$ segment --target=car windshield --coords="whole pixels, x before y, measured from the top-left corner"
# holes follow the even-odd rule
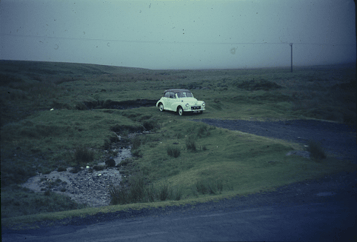
[[[178,97],[178,98],[193,97],[192,93],[190,92],[185,91],[183,92],[178,92],[176,93]]]

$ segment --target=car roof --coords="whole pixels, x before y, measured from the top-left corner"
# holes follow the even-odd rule
[[[165,90],[164,93],[169,92],[191,92],[187,89],[167,89],[169,90]]]

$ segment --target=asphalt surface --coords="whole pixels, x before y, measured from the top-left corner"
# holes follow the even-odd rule
[[[59,221],[55,224],[45,221],[39,223],[39,229],[18,231],[9,229],[2,229],[2,241],[110,241],[252,241],[357,241],[357,176],[356,172],[346,173],[330,175],[318,180],[310,180],[281,187],[272,192],[260,193],[226,199],[220,201],[179,207],[167,207],[163,209],[146,209],[138,211],[130,210],[107,214],[99,214],[83,218],[75,218]],[[339,142],[345,137],[349,138],[351,134],[349,130],[333,129],[329,126],[325,140],[333,135],[344,134]],[[317,136],[320,125],[316,125],[315,139],[322,136]],[[349,155],[354,153],[349,150],[341,153]],[[298,137],[307,137],[300,132]],[[352,149],[355,145],[346,144]],[[335,148],[334,152],[341,152]],[[290,137],[296,137],[293,133]]]
[[[356,127],[350,126],[345,124],[330,122],[315,120],[298,120],[276,121],[267,122],[267,121],[228,120],[209,119],[193,120],[198,121],[211,125],[232,130],[236,130],[257,135],[285,140],[300,143],[306,144],[311,140],[320,143],[327,153],[330,153],[341,159],[346,159],[355,162],[357,158]]]

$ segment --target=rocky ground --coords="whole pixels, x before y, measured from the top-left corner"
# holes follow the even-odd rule
[[[68,196],[77,203],[82,204],[86,204],[92,207],[105,206],[110,204],[109,186],[113,184],[117,185],[121,182],[122,176],[117,168],[121,161],[131,157],[130,148],[122,148],[118,150],[118,154],[114,159],[115,163],[114,167],[105,166],[105,163],[99,163],[98,166],[105,168],[103,170],[95,169],[92,167],[81,167],[81,170],[76,173],[73,173],[73,167],[69,167],[64,171],[53,171],[48,174],[39,174],[31,178],[25,183],[22,186],[30,189],[36,192],[44,192],[49,191]]]

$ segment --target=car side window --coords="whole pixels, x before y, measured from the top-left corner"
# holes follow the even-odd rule
[[[166,92],[165,95],[166,98],[170,98],[170,93],[168,92]]]
[[[175,98],[174,93],[172,92],[170,92],[170,98]]]

